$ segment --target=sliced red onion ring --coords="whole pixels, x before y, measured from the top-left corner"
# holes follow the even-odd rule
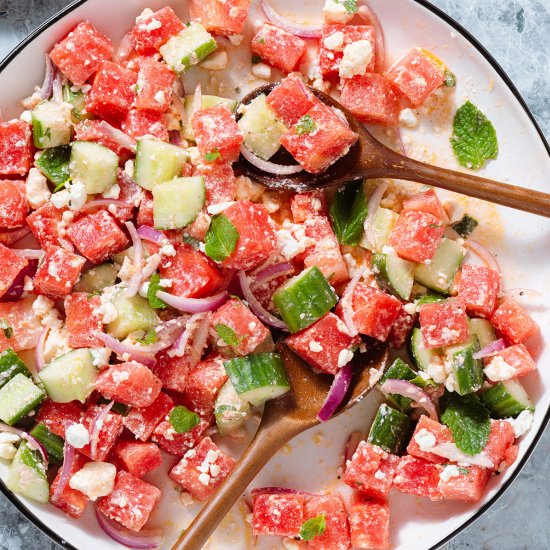
[[[439,419],[436,408],[429,395],[419,387],[406,380],[394,379],[388,379],[379,387],[383,394],[397,394],[411,399],[415,402],[415,406],[419,408],[423,408],[428,414],[430,418],[436,421]]]
[[[120,64],[128,59],[132,53],[134,49],[135,44],[132,33],[130,32],[125,34],[113,56],[113,60],[117,63]]]
[[[0,302],[11,302],[19,300],[22,296],[24,291],[25,283],[25,278],[33,278],[36,273],[38,265],[38,260],[34,259],[30,259],[27,264],[18,274],[10,287],[0,299]]]
[[[62,88],[62,76],[61,71],[57,70],[53,79],[52,86],[52,98],[54,102],[59,103],[63,103]]]
[[[290,488],[279,487],[275,486],[271,486],[267,487],[256,488],[252,489],[251,494],[254,497],[260,494],[293,494],[300,495],[317,496],[319,493],[313,493],[299,490]]]
[[[46,466],[49,461],[49,457],[47,452],[43,445],[30,434],[20,429],[8,425],[4,423],[0,422],[0,432],[12,433],[17,435],[21,438],[27,441],[31,449],[39,452],[43,461]]]
[[[254,295],[250,287],[250,281],[244,271],[240,271],[237,276],[243,296],[249,305],[254,314],[263,322],[275,328],[288,331],[288,327],[284,322],[273,315],[263,307]]]
[[[319,38],[321,35],[322,25],[308,25],[296,23],[289,20],[285,17],[276,12],[267,0],[262,0],[261,6],[266,16],[270,22],[296,36],[304,38]]]
[[[71,445],[65,442],[64,447],[63,456],[63,462],[61,470],[59,479],[55,490],[53,494],[53,499],[56,500],[61,496],[71,476],[71,472],[74,464],[75,456],[75,448]]]
[[[247,276],[251,279],[254,279],[259,272],[272,265],[276,263],[276,261],[279,257],[279,251],[271,254],[266,260],[249,272]]]
[[[345,289],[340,301],[342,306],[343,317],[350,336],[355,336],[359,333],[354,320],[354,314],[352,304],[353,295],[357,284],[360,280],[364,273],[365,268],[361,268],[355,277],[353,277]]]
[[[144,258],[142,241],[134,225],[131,221],[126,221],[125,225],[131,237],[133,248],[133,255],[134,273],[130,279],[126,293],[127,297],[132,297],[136,295],[139,289],[142,279],[143,260]]]
[[[303,167],[299,164],[293,165],[279,165],[262,159],[257,156],[244,145],[241,145],[241,153],[248,162],[260,170],[264,172],[276,175],[291,175],[303,171]]]
[[[138,235],[144,240],[160,245],[165,243],[168,241],[165,235],[160,231],[153,228],[149,226],[140,226],[137,231]]]
[[[169,142],[173,145],[175,145],[179,147],[182,145],[182,139],[180,131],[176,130],[170,130],[169,133]]]
[[[377,15],[367,2],[367,0],[358,0],[358,15],[364,19],[368,23],[374,27],[375,33],[375,66],[376,72],[381,72],[385,69],[386,57],[385,38],[383,28]]]
[[[173,83],[172,85],[172,89],[173,93],[177,95],[181,98],[181,97],[185,96],[185,87],[182,78],[176,78]]]
[[[132,207],[132,205],[126,202],[120,200],[114,199],[97,199],[86,203],[80,210],[81,212],[96,208],[108,207],[112,205],[116,207],[125,208]]]
[[[430,447],[430,452],[447,459],[460,465],[474,465],[486,468],[493,468],[494,466],[493,462],[485,454],[481,453],[476,455],[469,455],[461,451],[454,443],[447,442],[445,443],[438,444],[431,448]]]
[[[49,55],[45,53],[45,74],[43,83],[41,87],[36,92],[42,100],[47,100],[51,96],[54,76],[55,70],[53,63]]]
[[[103,406],[91,425],[90,432],[90,454],[92,459],[95,459],[99,437],[100,432],[109,413],[114,404],[114,401],[110,401],[107,405]]]
[[[117,524],[113,521],[108,519],[96,509],[96,517],[99,525],[104,532],[111,538],[117,542],[131,548],[146,550],[159,548],[162,538],[162,530],[143,530],[138,533],[130,531]]]
[[[486,346],[479,351],[474,354],[473,357],[475,359],[480,359],[492,354],[503,350],[507,347],[506,343],[504,339],[500,338]]]
[[[355,431],[350,434],[346,443],[344,455],[344,466],[346,465],[347,461],[352,459],[360,443],[363,438],[362,433],[358,431]]]
[[[172,104],[179,116],[181,121],[181,127],[184,128],[188,125],[189,122],[187,116],[187,112],[184,105],[182,100],[175,92],[172,96]],[[200,88],[198,88],[198,92],[201,96],[201,102],[202,100],[202,94]],[[181,144],[181,134],[178,130],[179,139]]]
[[[45,327],[42,331],[36,346],[35,353],[35,365],[38,372],[39,372],[43,369],[45,365],[45,361],[44,352],[45,344],[49,331],[49,327]]]
[[[292,264],[288,262],[282,262],[277,264],[267,267],[259,272],[255,275],[251,284],[251,289],[254,289],[261,285],[265,284],[281,276],[289,274],[294,272],[294,268]]]
[[[157,297],[164,301],[168,305],[185,313],[201,313],[215,310],[223,304],[227,300],[228,292],[224,291],[207,298],[198,299],[172,295],[164,291],[157,291]]]
[[[210,318],[208,314],[200,313],[192,316],[187,322],[186,327],[174,345],[175,355],[182,357],[185,353],[191,341],[189,350],[190,358],[190,367],[193,368],[200,360],[208,338]]]
[[[364,228],[367,239],[374,245],[374,221],[376,213],[384,194],[388,188],[388,183],[381,183],[373,192],[367,203],[368,213],[364,223]]]
[[[17,255],[24,258],[29,259],[36,259],[40,260],[44,254],[44,250],[28,249],[12,249],[13,252]]]
[[[140,282],[150,277],[154,273],[156,272],[160,265],[162,260],[160,254],[153,254],[146,260],[145,265],[143,269],[139,278]]]
[[[132,138],[120,130],[116,128],[104,121],[102,121],[97,125],[108,137],[122,147],[127,149],[135,153],[136,151],[136,141]]]
[[[501,273],[499,265],[492,253],[485,247],[478,242],[472,239],[468,239],[464,241],[464,247],[471,251],[475,254],[484,262],[486,266],[496,271],[500,274]]]
[[[129,359],[140,363],[146,366],[151,367],[155,365],[156,361],[155,359],[147,349],[141,349],[146,347],[141,345],[140,348],[128,344],[124,344],[110,335],[100,332],[97,335],[107,348],[111,350],[119,356],[128,356]]]
[[[336,375],[328,393],[324,403],[317,416],[318,420],[323,423],[329,420],[337,409],[341,404],[349,388],[352,378],[352,367],[350,362],[340,369],[340,370]]]
[[[72,243],[66,239],[62,238],[63,237],[58,237],[59,245],[60,243],[61,247],[69,251],[70,252],[74,252],[74,247]]]

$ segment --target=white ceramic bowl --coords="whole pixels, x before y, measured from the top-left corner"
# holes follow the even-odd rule
[[[449,146],[450,122],[456,106],[471,98],[495,125],[500,145],[499,157],[482,171],[482,175],[512,182],[530,188],[549,191],[547,180],[550,169],[549,149],[520,96],[502,70],[478,42],[446,15],[423,0],[372,0],[372,5],[380,17],[385,32],[389,58],[393,60],[411,46],[423,46],[439,55],[458,76],[458,87],[436,110],[423,114],[421,128],[405,132],[411,155],[453,168],[457,167]],[[499,477],[493,477],[483,500],[476,504],[444,502],[436,503],[406,495],[391,494],[391,548],[417,550],[435,548],[448,540],[487,509],[505,489],[521,469],[542,433],[549,417],[550,401],[550,370],[544,367],[550,362],[550,352],[544,348],[539,359],[540,371],[521,380],[537,405],[533,429],[521,440],[519,458],[515,465]],[[43,54],[77,22],[87,18],[116,43],[132,25],[136,15],[147,6],[155,10],[169,3],[182,18],[186,18],[185,0],[78,0],[33,32],[0,64],[0,107],[6,116],[18,116],[18,100],[30,94],[35,84],[41,82],[43,73]],[[496,251],[505,276],[505,288],[524,287],[541,290],[545,297],[527,303],[546,340],[550,340],[550,315],[547,308],[550,295],[550,222],[544,219],[475,201],[464,199],[469,211],[482,220],[475,236]],[[353,409],[324,426],[313,429],[296,438],[272,459],[255,481],[254,485],[288,486],[311,491],[338,489],[347,492],[336,479],[347,435],[354,430],[366,432],[379,398],[374,393]],[[82,550],[122,548],[104,535],[97,525],[91,505],[80,520],[70,519],[52,506],[43,506],[11,494],[0,484],[5,494],[30,520],[59,543]],[[196,513],[198,507],[185,508],[179,501],[178,494],[162,472],[150,478],[164,491],[162,504],[151,521],[152,526],[164,528],[166,549]],[[210,543],[210,548],[243,549],[251,547],[253,540],[245,526],[247,507],[241,501],[223,522]],[[243,71],[235,60],[226,90],[239,86],[242,93],[258,83],[248,80],[248,68]],[[320,20],[321,0],[306,0],[297,21]],[[206,75],[194,70],[185,80],[189,90],[199,78],[209,93],[216,93]],[[289,13],[296,9],[296,1],[277,0],[278,10]],[[261,15],[256,4],[247,25],[248,35]],[[259,542],[262,548],[277,547],[276,539],[263,538]],[[167,458],[165,471],[175,461]],[[7,466],[0,463],[0,478]]]

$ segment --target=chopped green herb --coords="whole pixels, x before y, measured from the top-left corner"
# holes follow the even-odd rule
[[[441,224],[432,224],[434,223],[430,224],[429,225],[430,228],[439,229],[441,226]]]
[[[0,321],[0,328],[2,328],[4,333],[5,337],[9,339],[13,336],[13,329],[9,324],[6,318],[1,318]]]
[[[239,232],[228,218],[223,213],[212,217],[211,223],[205,237],[205,253],[213,260],[220,262],[227,258],[235,249],[239,238]]]
[[[324,514],[321,514],[318,516],[310,519],[303,523],[299,534],[302,539],[308,541],[312,540],[317,536],[323,535],[326,529],[326,519]]]
[[[200,417],[195,413],[191,411],[184,406],[176,406],[171,412],[169,418],[170,423],[176,432],[177,433],[181,433],[188,432],[198,425],[200,422]]]
[[[346,185],[340,188],[335,195],[333,203],[330,210],[330,217],[333,229],[340,243],[348,245],[358,245],[363,233],[363,225],[368,212],[366,197],[363,190],[362,180],[357,180]]]
[[[259,43],[263,44],[265,43],[265,39],[262,37],[261,37],[256,41]]]
[[[472,217],[467,214],[465,214],[461,219],[451,225],[455,232],[459,234],[461,237],[466,238],[475,230],[479,223],[476,219]]]
[[[309,115],[303,115],[298,121],[295,126],[296,133],[300,135],[313,132],[316,128],[316,124],[313,118]]]
[[[65,145],[56,147],[45,149],[35,162],[38,169],[56,186],[54,191],[61,189],[65,186],[70,176],[69,165],[71,150],[71,146]]]
[[[146,333],[142,339],[138,340],[139,343],[144,344],[152,344],[158,341],[158,337],[156,331],[152,328],[150,328]]]
[[[160,274],[156,273],[151,276],[147,292],[147,296],[150,306],[155,309],[163,309],[167,307],[167,305],[164,301],[157,297],[156,293],[163,288],[160,285]]]
[[[262,62],[262,60],[261,56],[257,55],[258,54],[253,54],[251,58],[251,63],[253,64],[257,64],[261,62]]]
[[[91,300],[94,296],[99,296],[101,295],[101,291],[96,289],[91,292],[88,292],[87,295],[87,300]]]
[[[470,473],[470,469],[464,467],[460,467],[459,465],[458,469],[459,473],[463,475],[468,475]]]
[[[456,85],[456,75],[447,69],[444,71],[445,76],[444,85],[446,87],[455,87]]]
[[[221,154],[219,150],[217,148],[212,151],[207,153],[206,153],[204,157],[207,162],[213,162],[218,159],[221,158]]]
[[[235,332],[230,326],[224,324],[218,323],[220,324],[216,324],[214,328],[222,340],[227,344],[234,347],[238,346],[240,342],[239,338]]]
[[[67,179],[67,180],[56,185],[53,192],[55,193],[62,190],[66,188],[67,183],[69,183],[70,179]]]

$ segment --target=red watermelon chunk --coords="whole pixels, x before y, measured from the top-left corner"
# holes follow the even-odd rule
[[[229,107],[225,104],[220,104],[207,108],[201,109],[194,114],[191,123],[199,151],[205,163],[230,163],[235,161],[239,158],[240,150],[243,138],[236,121]]]
[[[386,498],[391,489],[397,466],[399,462],[399,457],[388,453],[379,447],[371,444],[363,440],[359,445],[351,460],[347,461],[345,470],[342,480],[352,488],[357,490],[363,495],[371,498],[382,499]]]
[[[187,451],[182,459],[170,472],[169,477],[199,501],[206,501],[210,496],[232,471],[236,463],[234,459],[216,446],[209,437],[205,437],[197,446]]]
[[[26,198],[25,189],[25,183],[21,181],[0,180],[0,228],[7,229],[23,226],[28,212],[29,208]]]
[[[389,531],[390,509],[387,500],[368,500],[357,493],[353,493],[351,497],[349,511],[350,515],[349,519],[351,540],[351,545],[356,549],[387,550],[389,547]]]
[[[426,348],[430,349],[459,344],[465,342],[469,336],[468,319],[462,302],[459,299],[453,298],[440,302],[428,303],[421,306],[419,312],[420,324],[424,342]]]
[[[28,260],[14,253],[13,251],[2,244],[0,244],[0,297],[4,295],[10,288],[22,269],[28,265]]]
[[[136,25],[133,27],[132,34],[135,44],[135,49],[139,54],[146,55],[153,54],[172,37],[176,35],[185,28],[184,24],[177,16],[170,6],[166,6],[155,13],[151,13],[149,9],[136,18]]]
[[[479,265],[466,264],[462,267],[458,281],[458,296],[464,304],[468,313],[472,315],[483,317],[490,317],[495,309],[498,295],[500,288],[500,274],[495,270]]]
[[[100,305],[101,301],[99,296],[92,296],[84,292],[75,292],[65,298],[64,306],[65,307],[69,346],[73,348],[96,347],[104,346],[102,342],[96,335],[103,330],[101,317],[97,312]]]
[[[410,101],[414,106],[418,106],[422,104],[434,90],[442,85],[445,79],[444,71],[437,67],[418,49],[412,49],[389,69],[385,73],[386,77],[392,81]]]
[[[104,130],[101,120],[93,119],[95,120],[84,120],[75,125],[75,140],[80,141],[90,141],[95,142],[108,148],[119,156],[128,151],[117,142],[113,140],[111,136]]]
[[[82,269],[85,263],[84,258],[61,247],[57,248],[51,247],[46,253],[44,259],[40,264],[33,280],[34,289],[38,293],[47,295],[52,297],[61,298],[71,293],[72,288],[78,280]]]
[[[156,487],[121,469],[117,474],[113,491],[110,495],[101,499],[98,505],[98,510],[106,516],[118,522],[127,528],[133,531],[139,531],[147,522],[151,514],[161,498],[161,491]]]
[[[442,499],[441,492],[439,488],[439,478],[440,466],[426,460],[407,455],[401,458],[397,466],[396,473],[393,483],[393,487],[401,492],[414,495],[428,498],[433,501]]]
[[[144,225],[152,227],[154,226],[154,218],[153,201],[152,194],[146,190],[143,194],[143,197],[140,203],[137,218],[137,225],[140,226]]]
[[[12,328],[12,333],[9,338],[5,335],[4,330],[0,331],[0,352],[10,347],[15,351],[25,350],[35,348],[43,328],[39,319],[35,314],[32,308],[35,297],[31,296],[16,302],[6,302],[0,303],[0,319],[5,319],[6,323]]]
[[[224,267],[237,270],[247,270],[259,264],[276,251],[276,238],[274,225],[265,206],[247,201],[237,201],[222,212],[228,218],[239,233],[239,237],[235,249],[221,264]]]
[[[31,168],[33,161],[32,133],[30,125],[22,120],[15,119],[5,122],[0,122],[0,175],[25,175]]]
[[[58,225],[62,223],[63,210],[59,210],[49,202],[31,213],[27,218],[27,223],[30,229],[42,248],[47,249],[50,247],[59,247]]]
[[[442,238],[445,226],[439,219],[430,213],[415,211],[403,211],[399,216],[393,228],[390,238],[390,246],[393,247],[398,255],[403,258],[415,262],[425,262],[433,257]]]
[[[493,463],[493,471],[498,470],[506,457],[506,451],[514,444],[515,438],[514,430],[511,424],[504,420],[491,420],[491,428],[488,442],[483,452]]]
[[[348,152],[350,148],[357,140],[357,135],[353,132],[345,121],[341,119],[335,110],[317,101],[311,109],[280,139],[281,143],[308,172],[316,174],[324,171],[337,160]],[[314,129],[310,132],[304,131],[299,121],[308,117],[307,121],[312,123]]]
[[[415,324],[417,316],[416,313],[412,315],[405,310],[403,305],[393,325],[388,338],[391,346],[396,349],[400,349],[403,348]]]
[[[491,317],[491,322],[498,331],[512,344],[520,344],[525,342],[532,336],[539,331],[539,327],[522,307],[510,298],[504,298],[499,304],[496,310]]]
[[[71,488],[68,482],[59,496],[56,496],[55,493],[61,477],[61,470],[59,470],[50,488],[50,503],[60,509],[67,514],[74,518],[80,518],[89,501],[88,497],[79,491]],[[70,470],[70,477],[82,469],[89,460],[78,452],[75,452],[75,458]]]
[[[477,502],[482,498],[485,488],[490,478],[491,471],[477,466],[469,466],[466,468],[458,468],[458,476],[453,476],[448,479],[440,478],[439,485],[443,498],[447,500],[470,502]],[[445,466],[442,473],[445,472]]]
[[[223,364],[223,360],[218,356],[210,356],[197,364],[189,373],[183,394],[184,401],[188,407],[201,415],[209,415],[213,413],[216,396],[229,377],[228,376]]]
[[[116,445],[114,449],[115,454],[121,462],[125,470],[136,477],[141,478],[147,473],[161,466],[163,461],[161,453],[158,447],[153,443],[148,443],[129,441],[119,441]]]
[[[317,101],[315,97],[296,74],[289,74],[269,93],[266,99],[266,103],[273,109],[277,118],[288,127],[292,126],[304,115],[312,108]]]
[[[179,392],[183,392],[186,386],[188,376],[190,369],[190,358],[184,355],[183,357],[173,356],[167,351],[161,351],[156,357],[157,361],[152,368],[153,373],[162,381],[163,388]]]
[[[122,130],[129,136],[133,138],[150,137],[164,141],[168,141],[169,137],[163,114],[155,111],[146,111],[135,109],[131,109],[127,114],[122,124]]]
[[[502,379],[500,376],[494,379],[491,376],[498,364],[499,368],[503,362],[514,371],[507,379],[512,378],[518,378],[537,370],[537,366],[524,344],[518,344],[509,347],[501,351],[492,354],[484,358],[486,376],[491,380],[498,381]]]
[[[429,188],[424,191],[413,196],[406,200],[403,204],[403,211],[417,211],[429,213],[440,219],[443,223],[448,224],[450,221],[446,212],[434,189],[433,188]]]
[[[504,453],[504,459],[500,466],[500,471],[509,467],[513,465],[513,463],[517,460],[519,453],[519,445],[513,445],[509,446]]]
[[[268,23],[264,23],[260,28],[252,39],[250,47],[252,52],[260,56],[263,60],[286,73],[290,73],[295,69],[306,50],[307,44],[304,40],[282,29]]]
[[[136,109],[145,110],[163,113],[170,107],[172,95],[172,86],[175,79],[175,75],[166,64],[158,61],[152,58],[142,58],[139,62],[139,68],[137,84]]]
[[[236,180],[231,164],[215,163],[213,164],[199,165],[193,176],[203,176],[205,181],[206,195],[206,205],[216,204],[234,201],[236,196],[237,188]]]
[[[75,401],[67,403],[57,403],[47,399],[42,403],[37,416],[37,422],[42,423],[53,433],[58,436],[64,438],[66,428],[73,423],[80,423],[83,413],[79,403]]]
[[[117,184],[119,185],[120,189],[118,200],[122,201],[128,204],[130,206],[116,206],[112,213],[117,220],[122,223],[133,218],[135,209],[141,203],[142,193],[142,189],[131,179],[125,175],[124,171],[119,169]]]
[[[199,22],[211,33],[217,35],[232,35],[242,33],[248,14],[250,4],[250,0],[227,0],[223,3],[218,0],[189,0],[189,8],[191,19]]]
[[[95,452],[92,453],[91,442],[79,451],[95,461],[104,461],[117,441],[123,430],[122,416],[115,413],[109,412],[104,420],[102,425],[99,430]],[[92,434],[94,423],[101,413],[104,407],[93,405],[86,410],[81,422]]]
[[[323,190],[316,190],[294,195],[290,201],[290,206],[293,219],[295,223],[304,223],[309,219],[316,216],[320,216],[328,218],[328,207],[326,197]]]
[[[129,243],[128,239],[116,223],[111,214],[104,210],[101,210],[94,213],[84,216],[77,221],[71,224],[67,230],[67,234],[76,247],[86,258],[95,263],[100,263],[116,253],[128,247]]]
[[[314,550],[347,550],[350,545],[349,524],[346,510],[341,495],[337,493],[310,497],[306,501],[304,507],[304,520],[315,518],[323,514],[325,518],[326,529],[322,535],[318,535],[308,542],[308,548]]]
[[[123,419],[123,426],[135,435],[134,436],[142,441],[147,441],[157,426],[166,416],[172,409],[174,405],[172,399],[166,394],[161,392],[156,399],[150,406],[142,408],[132,408],[129,412]]]
[[[253,520],[252,522],[254,535],[274,535],[288,537],[297,537],[304,522],[304,496],[300,494],[283,493],[285,494],[259,494],[254,498],[253,507]]]
[[[201,417],[200,423],[189,432],[176,433],[171,423],[167,420],[162,421],[155,429],[152,436],[152,440],[160,446],[166,452],[177,457],[183,457],[188,450],[195,446],[211,422]]]
[[[413,435],[407,447],[407,453],[418,458],[421,458],[437,464],[441,464],[447,462],[444,458],[429,452],[421,450],[420,446],[415,438],[421,430],[427,431],[435,437],[436,445],[444,443],[453,442],[453,437],[448,427],[436,421],[431,419],[427,415],[422,415],[417,424]]]

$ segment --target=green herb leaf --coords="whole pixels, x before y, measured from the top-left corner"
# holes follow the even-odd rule
[[[158,341],[158,337],[156,331],[152,328],[150,328],[146,333],[142,339],[138,340],[139,343],[144,344],[152,344]]]
[[[239,338],[235,332],[230,326],[224,324],[218,323],[220,324],[216,324],[214,328],[222,340],[227,344],[234,347],[238,346],[240,342]]]
[[[163,309],[168,307],[166,303],[155,295],[157,292],[163,288],[160,285],[160,274],[156,273],[151,276],[147,292],[147,296],[149,303],[150,307],[157,309]]]
[[[335,195],[333,203],[330,210],[330,217],[333,229],[340,243],[348,245],[358,245],[363,233],[363,225],[368,212],[366,197],[363,190],[362,180],[357,180],[346,185],[340,188]]]
[[[458,109],[455,115],[453,123],[453,133],[451,139],[451,144],[455,155],[460,165],[473,169],[478,169],[483,166],[486,160],[495,159],[498,154],[498,145],[496,133],[492,124],[482,112],[474,105],[468,101]]]
[[[183,242],[192,246],[195,250],[199,250],[199,247],[200,241],[190,236],[190,235],[185,234],[182,236]]]
[[[195,413],[191,411],[184,406],[177,406],[170,412],[169,420],[176,433],[181,433],[188,432],[198,425],[200,422],[200,417]]]
[[[316,128],[316,124],[313,118],[309,115],[303,115],[297,122],[295,126],[296,133],[300,135],[313,132]]]
[[[459,465],[458,469],[459,473],[463,475],[468,475],[470,473],[470,469],[464,467],[460,467]]]
[[[446,68],[444,72],[445,76],[444,85],[446,87],[455,87],[456,85],[456,75],[447,69]]]
[[[356,13],[358,10],[357,4],[357,0],[342,0],[344,1],[340,1],[340,2],[344,7],[348,13]]]
[[[321,535],[325,532],[326,528],[326,519],[324,513],[318,516],[310,519],[303,523],[299,534],[302,539],[308,541],[312,540],[317,536]]]
[[[3,331],[6,338],[10,339],[13,335],[13,329],[9,324],[6,318],[1,318],[0,321],[0,327]]]
[[[257,42],[263,44],[265,43],[265,39],[262,37],[258,39]]]
[[[91,292],[88,292],[87,295],[87,300],[91,300],[94,296],[99,296],[101,295],[101,291],[96,289]]]
[[[213,151],[206,153],[204,157],[207,162],[213,162],[218,159],[221,158],[221,153],[216,147]]]
[[[261,62],[262,62],[262,60],[261,56],[257,55],[258,54],[253,54],[251,58],[251,63],[253,64],[257,64]]]
[[[440,420],[449,427],[453,436],[455,443],[460,450],[469,455],[475,455],[483,451],[488,441],[490,432],[490,417],[488,411],[475,394],[470,394],[463,396],[459,396],[456,394],[451,394],[448,399],[448,403]]]
[[[235,249],[239,236],[239,232],[228,218],[223,213],[212,217],[211,223],[205,237],[205,253],[213,260],[220,262],[227,258]]]
[[[37,167],[55,186],[54,192],[64,188],[70,178],[69,165],[71,150],[70,146],[63,145],[57,147],[45,149],[44,151],[35,162]]]
[[[451,225],[455,232],[459,234],[461,237],[466,238],[475,230],[479,223],[476,219],[472,217],[467,214],[465,214],[461,219]]]

